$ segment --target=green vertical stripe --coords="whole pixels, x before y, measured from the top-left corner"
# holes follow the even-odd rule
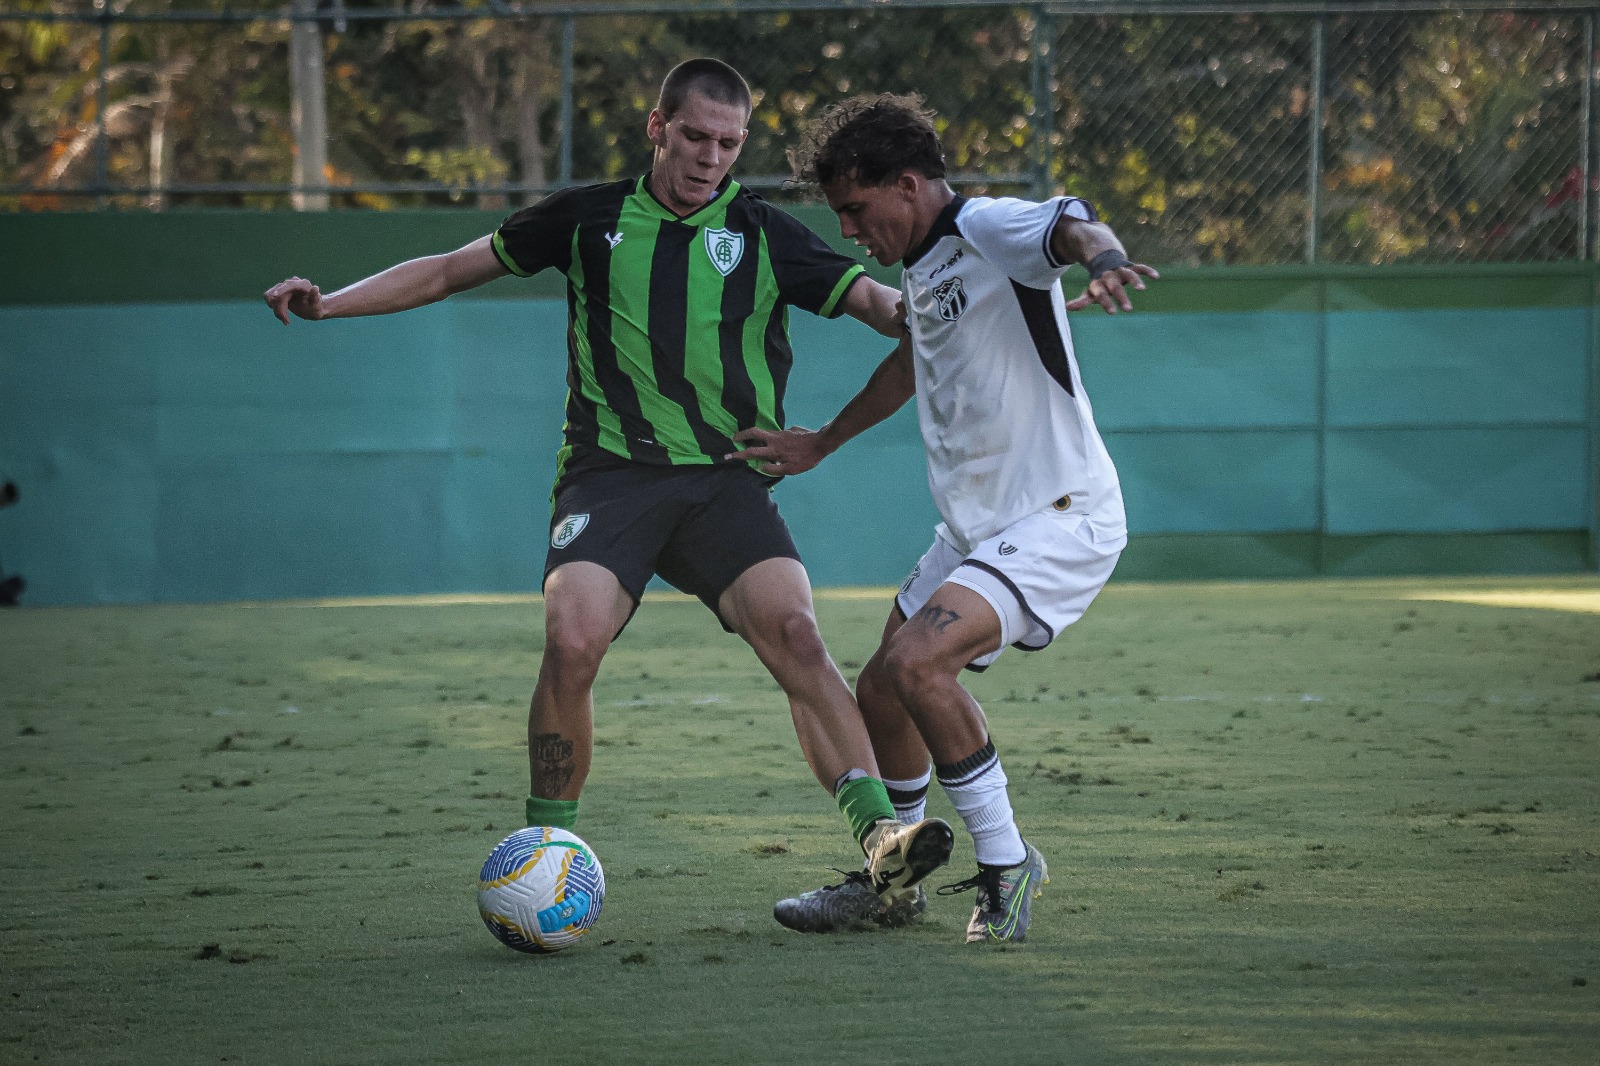
[[[593,357],[588,332],[589,320],[583,261],[579,253],[578,232],[575,228],[572,240],[569,274],[572,290],[576,295],[571,321],[577,347],[577,366],[582,396],[592,404],[597,413],[599,446],[622,456],[628,454],[626,441],[617,415],[608,405],[596,379]]]
[[[727,451],[727,439],[708,426],[701,416],[700,400],[687,373],[686,360],[692,358],[686,329],[693,316],[690,304],[689,265],[698,233],[695,228],[672,222],[660,223],[650,285],[650,338],[657,384],[666,409],[681,411],[692,439],[685,441],[670,439],[672,461],[703,463],[708,456]]]
[[[655,441],[665,447],[674,460],[697,457],[698,449],[682,408],[661,395],[654,368],[654,354],[650,345],[649,296],[661,226],[673,224],[658,220],[642,210],[636,195],[624,203],[622,224],[628,236],[612,251],[611,268],[612,335],[620,368],[633,382],[642,417],[650,424]]]
[[[564,443],[557,451],[556,472],[551,485],[551,491],[549,500],[552,521],[555,517],[556,495],[557,489],[561,484],[574,452],[573,445]]]
[[[787,335],[787,309],[779,300],[778,284],[769,259],[765,231],[758,233],[759,246],[745,252],[758,254],[758,271],[754,304],[758,311],[746,321],[744,332],[744,361],[755,391],[758,416],[757,428],[778,429],[776,387],[768,360],[766,346],[767,331],[773,313],[782,316],[781,327]],[[768,314],[759,313],[765,307],[774,309]]]
[[[733,416],[722,405],[724,376],[719,343],[725,277],[713,264],[706,246],[705,227],[696,232],[688,257],[687,345],[685,373],[696,394],[702,421],[717,431],[729,436],[738,429]],[[758,253],[747,240],[744,255]],[[722,219],[713,229],[725,225],[725,211]]]

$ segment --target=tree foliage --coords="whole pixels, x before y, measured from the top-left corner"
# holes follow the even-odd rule
[[[1576,257],[1584,253],[1583,83],[1589,67],[1579,18],[1549,14],[1469,13],[1328,16],[1321,24],[1321,130],[1314,130],[1318,24],[1312,17],[1260,14],[1049,15],[1031,6],[595,14],[573,20],[571,137],[562,133],[562,17],[498,14],[491,0],[409,0],[406,19],[360,19],[393,0],[324,0],[322,32],[329,135],[327,180],[338,208],[460,203],[508,209],[564,182],[614,179],[649,166],[644,124],[666,70],[691,54],[719,55],[745,72],[757,99],[740,175],[781,195],[786,150],[801,124],[832,100],[858,92],[920,90],[938,112],[951,169],[965,188],[1002,193],[1064,189],[1090,197],[1157,262],[1267,263],[1303,260],[1314,232],[1317,258],[1358,262]],[[159,209],[189,203],[284,207],[296,150],[290,87],[288,7],[259,0],[110,0],[112,13],[149,15],[171,10],[260,11],[260,22],[112,21],[103,57],[99,24],[0,20],[0,185],[23,189],[0,205],[30,210],[100,205]],[[1040,49],[1049,65],[1048,113],[1034,106],[1032,78]],[[80,0],[11,0],[12,12],[75,11]]]

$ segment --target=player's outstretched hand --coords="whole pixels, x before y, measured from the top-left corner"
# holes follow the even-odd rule
[[[819,445],[820,434],[803,427],[790,427],[780,431],[751,428],[741,430],[732,436],[735,441],[747,445],[744,449],[724,456],[730,460],[760,461],[757,470],[768,475],[779,476],[803,473],[817,466],[827,454]]]
[[[1133,306],[1127,292],[1130,287],[1139,291],[1147,289],[1143,278],[1159,279],[1159,273],[1147,265],[1136,263],[1130,263],[1124,266],[1109,270],[1094,278],[1080,295],[1066,303],[1065,307],[1069,312],[1083,309],[1092,304],[1099,304],[1108,314],[1116,314],[1118,310],[1131,311]]]
[[[264,299],[275,315],[283,324],[289,325],[289,314],[308,320],[315,321],[325,317],[322,295],[318,286],[303,278],[291,277],[269,288],[264,294]]]

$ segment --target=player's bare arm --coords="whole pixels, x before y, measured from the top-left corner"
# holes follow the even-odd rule
[[[733,440],[750,446],[726,458],[760,462],[759,470],[770,475],[788,475],[802,473],[813,468],[849,440],[889,417],[914,395],[915,385],[910,336],[903,334],[895,350],[880,363],[866,384],[822,430],[814,431],[799,426],[779,431],[751,428],[735,433]]]
[[[492,250],[492,236],[485,236],[453,252],[409,260],[325,296],[316,284],[295,276],[268,288],[263,297],[280,321],[289,325],[290,315],[313,321],[329,318],[357,317],[393,313],[423,306],[476,287],[509,273]]]
[[[897,340],[904,330],[904,312],[899,291],[884,285],[867,276],[862,276],[849,287],[840,305],[843,313],[864,323],[882,335]]]
[[[1127,292],[1128,287],[1141,291],[1146,288],[1144,277],[1159,279],[1159,273],[1147,265],[1130,262],[1120,240],[1109,226],[1101,222],[1063,216],[1057,223],[1051,235],[1051,248],[1058,262],[1079,262],[1089,269],[1091,280],[1083,292],[1065,305],[1068,311],[1076,311],[1095,303],[1111,314],[1134,309]]]

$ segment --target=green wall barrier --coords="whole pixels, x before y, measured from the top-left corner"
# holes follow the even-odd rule
[[[475,212],[312,215],[186,214],[0,216],[0,475],[19,484],[21,502],[0,512],[0,566],[27,576],[29,603],[153,602],[536,589],[545,551],[548,496],[565,395],[565,309],[558,277],[507,281],[401,316],[280,327],[260,301],[260,290],[294,272],[332,289],[404,258],[458,247],[494,227],[499,217]],[[1596,438],[1595,271],[1582,263],[1468,268],[1308,268],[1165,271],[1132,315],[1079,314],[1073,322],[1083,377],[1124,482],[1133,539],[1117,573],[1126,578],[1575,570],[1594,566]],[[914,415],[909,408],[776,493],[819,585],[898,583],[927,544],[935,523]],[[855,393],[888,346],[863,326],[796,313],[789,421],[818,426]],[[812,207],[801,214],[838,244],[831,216]]]

